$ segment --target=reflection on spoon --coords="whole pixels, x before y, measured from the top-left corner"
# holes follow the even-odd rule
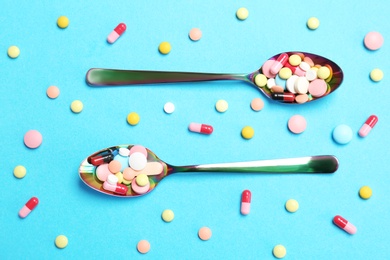
[[[180,166],[174,166],[164,162],[157,157],[153,152],[148,149],[138,145],[120,145],[101,150],[87,157],[81,164],[79,168],[79,174],[82,181],[91,188],[103,193],[114,196],[125,197],[137,197],[148,193],[155,188],[160,181],[167,176],[174,173],[185,172],[226,172],[249,173],[334,173],[338,168],[338,161],[336,157],[329,155],[315,156],[296,158],[267,160],[243,162],[211,164]],[[146,159],[135,160],[132,158],[142,158],[141,153]],[[133,170],[134,166],[139,170]]]
[[[149,71],[107,69],[93,68],[88,71],[86,77],[87,83],[92,86],[113,86],[143,84],[204,81],[221,80],[240,80],[250,83],[255,86],[264,94],[269,98],[281,102],[291,104],[299,104],[315,100],[323,97],[335,91],[341,85],[343,78],[343,73],[340,67],[331,60],[315,54],[300,52],[285,52],[274,56],[269,59],[257,70],[249,74],[231,74],[209,73],[179,72]]]

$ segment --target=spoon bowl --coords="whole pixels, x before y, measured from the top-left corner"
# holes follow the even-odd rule
[[[163,83],[186,82],[222,80],[238,80],[247,82],[259,89],[265,96],[271,99],[282,103],[293,104],[301,104],[319,99],[333,92],[339,87],[343,80],[343,73],[340,67],[332,61],[319,55],[303,52],[285,52],[273,56],[266,61],[259,69],[249,74],[235,74],[184,72],[152,71],[91,68],[86,75],[86,80],[89,85],[94,86],[118,86]],[[289,60],[293,55],[295,57],[300,56],[300,62],[291,64]],[[297,78],[301,79],[298,85]],[[317,73],[320,71],[325,73]]]
[[[327,174],[335,172],[338,168],[338,161],[336,157],[329,155],[314,156],[295,158],[226,163],[180,166],[174,166],[167,163],[158,158],[152,151],[139,145],[118,145],[101,150],[87,157],[81,164],[79,168],[79,175],[81,179],[86,185],[95,190],[111,196],[124,197],[135,197],[147,194],[153,190],[163,178],[175,173],[184,172],[222,172],[251,173],[306,173],[319,174],[323,173]]]

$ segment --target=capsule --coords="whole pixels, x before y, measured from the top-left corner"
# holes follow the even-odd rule
[[[293,103],[295,100],[295,95],[292,93],[272,93],[271,95],[272,99],[278,101],[286,103]]]
[[[113,43],[124,33],[126,29],[126,25],[123,23],[121,23],[108,35],[107,40],[108,42],[112,44]]]
[[[355,234],[357,230],[357,229],[353,224],[349,222],[345,219],[342,217],[338,215],[336,215],[333,219],[334,224],[345,231],[350,234]]]
[[[127,193],[128,189],[129,188],[125,185],[117,183],[118,181],[118,177],[112,174],[110,174],[107,179],[103,184],[103,189],[108,190],[106,191],[111,191],[117,194],[124,195]]]
[[[37,206],[39,202],[38,198],[34,197],[32,197],[22,208],[21,210],[20,208],[19,215],[22,219],[23,218],[27,217],[33,209]]]
[[[213,132],[213,127],[209,125],[196,123],[190,123],[189,128],[190,131],[204,134],[209,135]]]
[[[285,65],[289,58],[288,54],[284,53],[281,53],[278,58],[274,62],[270,69],[271,73],[276,74],[280,71],[281,68]]]
[[[250,210],[251,196],[251,192],[249,190],[245,190],[242,192],[241,203],[241,214],[245,215],[249,214]]]
[[[116,147],[112,147],[96,154],[92,155],[87,159],[88,163],[89,163],[95,166],[98,166],[102,164],[111,162],[118,153],[118,152],[116,149]]]
[[[371,115],[366,121],[362,127],[360,128],[359,133],[358,131],[359,136],[363,137],[367,136],[374,126],[375,126],[378,121],[378,119],[376,115]]]

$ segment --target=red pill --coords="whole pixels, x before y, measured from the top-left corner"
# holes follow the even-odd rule
[[[126,25],[123,23],[121,23],[108,35],[107,40],[109,43],[113,43],[124,33],[126,29]]]
[[[190,131],[205,134],[210,135],[213,131],[213,127],[209,125],[196,123],[190,123],[189,128]]]
[[[295,95],[292,93],[272,93],[272,99],[275,100],[280,101],[286,103],[293,103],[295,100]]]
[[[34,197],[32,197],[23,207],[19,212],[19,216],[22,218],[24,218],[28,215],[29,215],[32,210],[37,206],[39,202],[38,198]]]
[[[251,196],[251,192],[249,190],[245,190],[242,192],[241,203],[241,214],[245,215],[249,214],[250,210]]]
[[[357,229],[353,224],[349,222],[345,219],[342,217],[338,215],[336,215],[333,219],[334,224],[345,231],[350,234],[355,234],[357,230]]]
[[[274,62],[270,69],[271,73],[276,74],[280,71],[281,68],[285,65],[289,58],[288,54],[285,53],[281,53],[278,58]]]
[[[377,116],[373,115],[371,115],[366,121],[362,127],[360,129],[358,133],[361,137],[363,137],[367,136],[372,129],[376,124],[378,121],[378,120]]]

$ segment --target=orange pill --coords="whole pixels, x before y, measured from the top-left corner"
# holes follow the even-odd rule
[[[137,245],[137,249],[140,253],[145,254],[148,252],[149,252],[150,248],[150,243],[146,240],[140,240]]]
[[[121,170],[121,166],[122,167],[120,162],[116,160],[111,161],[108,165],[108,168],[111,173],[115,174]]]
[[[202,38],[202,33],[200,29],[198,28],[195,28],[191,29],[189,33],[189,37],[192,41],[196,41],[200,40],[201,36]]]
[[[58,97],[60,93],[60,91],[58,87],[54,86],[51,86],[47,89],[46,93],[49,98],[54,99]]]
[[[251,106],[252,110],[257,111],[259,111],[263,109],[264,105],[264,103],[262,99],[258,98],[254,98],[251,102]]]
[[[198,234],[199,238],[202,240],[206,241],[210,239],[212,235],[212,233],[210,229],[211,228],[205,227],[203,227],[199,229]]]

